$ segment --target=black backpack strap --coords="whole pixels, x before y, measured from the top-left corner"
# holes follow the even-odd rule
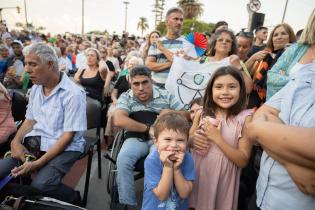
[[[136,112],[130,113],[129,117],[134,120],[141,123],[148,125],[153,125],[159,114],[159,113],[154,112],[150,111],[138,111]],[[125,135],[125,139],[130,138],[139,138],[143,140],[144,141],[146,141],[150,139],[149,133],[143,132],[126,131]]]

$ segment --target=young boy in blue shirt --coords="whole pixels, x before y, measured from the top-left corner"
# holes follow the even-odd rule
[[[193,161],[191,156],[186,149],[190,127],[186,119],[180,115],[173,113],[169,113],[158,118],[154,126],[154,141],[156,148],[148,156],[145,161],[144,194],[143,199],[142,210],[152,210],[156,209],[175,210],[183,210],[188,209],[188,197],[192,190],[192,185],[195,178],[195,171]]]

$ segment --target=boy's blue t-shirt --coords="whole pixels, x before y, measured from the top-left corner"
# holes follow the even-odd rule
[[[158,151],[155,148],[147,157],[145,161],[144,167],[145,171],[144,182],[144,193],[143,197],[142,210],[184,210],[188,209],[188,199],[181,199],[178,194],[175,188],[175,185],[172,187],[169,198],[165,201],[161,201],[154,195],[153,190],[158,184],[161,178],[163,167],[162,163],[160,159]],[[191,155],[186,152],[183,162],[181,166],[181,170],[183,175],[185,179],[191,181],[195,180],[195,173],[194,164]]]

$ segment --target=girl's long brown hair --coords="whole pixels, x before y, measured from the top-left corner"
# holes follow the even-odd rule
[[[232,66],[219,67],[211,77],[207,85],[205,95],[204,94],[203,110],[205,115],[215,117],[215,113],[218,108],[221,108],[214,102],[213,97],[213,93],[212,91],[214,83],[217,78],[221,76],[230,75],[235,79],[237,80],[240,86],[240,93],[238,101],[227,111],[227,118],[231,117],[229,116],[234,116],[241,112],[242,110],[246,108],[247,102],[245,83],[242,75],[240,71],[236,68]]]

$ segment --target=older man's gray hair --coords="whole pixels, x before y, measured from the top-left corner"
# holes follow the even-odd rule
[[[48,62],[52,62],[53,64],[53,70],[57,72],[59,71],[58,64],[58,57],[54,49],[44,43],[35,43],[23,49],[23,53],[25,57],[26,56],[32,53],[36,54],[39,58],[41,63],[43,64],[47,64]]]
[[[166,19],[169,19],[167,18],[171,15],[169,14],[175,13],[179,13],[184,14],[183,10],[181,8],[177,7],[173,7],[169,9],[166,14]]]

